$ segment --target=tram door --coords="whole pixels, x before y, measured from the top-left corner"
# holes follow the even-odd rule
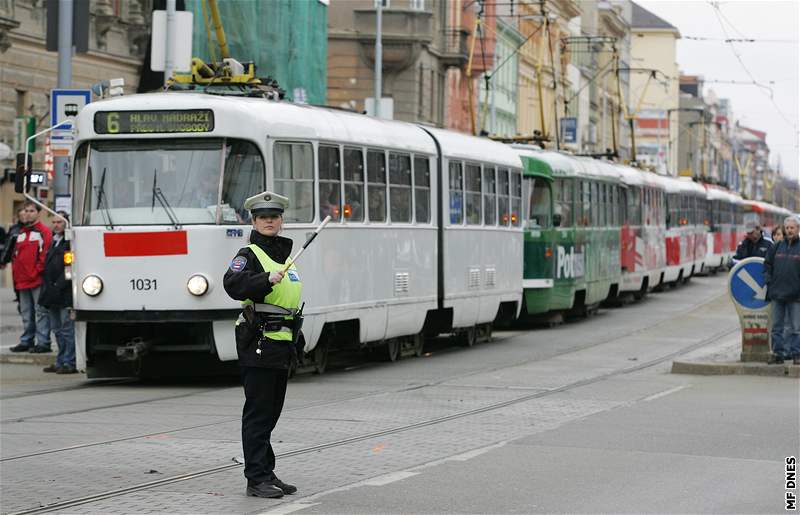
[[[557,258],[556,245],[556,227],[563,223],[563,214],[554,212],[554,195],[552,178],[544,176],[529,176],[525,177],[523,196],[528,205],[527,218],[524,229],[524,250],[523,283],[527,313],[534,314],[543,313],[551,309],[550,296],[552,290]]]

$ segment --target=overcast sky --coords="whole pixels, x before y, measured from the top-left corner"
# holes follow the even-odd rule
[[[683,74],[703,75],[706,80],[706,90],[713,89],[718,98],[730,98],[734,116],[743,125],[767,132],[767,142],[771,151],[771,162],[775,163],[780,154],[785,175],[797,179],[800,171],[800,155],[798,151],[799,104],[800,84],[798,76],[800,71],[800,55],[798,51],[798,40],[800,29],[800,0],[771,1],[759,0],[724,1],[715,2],[695,0],[638,0],[637,3],[678,28],[682,37],[677,44],[677,63]],[[774,103],[770,99],[769,90],[750,85],[737,85],[712,82],[717,81],[753,82],[747,70],[756,81],[772,89]],[[726,38],[746,38],[762,40],[754,43],[725,43]],[[695,41],[686,37],[714,38],[720,41]],[[744,67],[735,56],[732,46],[740,56]],[[718,5],[720,17],[712,4]]]

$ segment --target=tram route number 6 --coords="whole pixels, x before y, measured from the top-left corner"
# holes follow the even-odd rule
[[[157,279],[132,279],[129,281],[133,291],[144,291],[157,290]]]

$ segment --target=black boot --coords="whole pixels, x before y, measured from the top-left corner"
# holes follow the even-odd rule
[[[768,358],[767,364],[782,364],[784,363],[784,359],[780,356],[778,355],[772,354],[769,359]]]
[[[246,492],[248,496],[252,496],[266,498],[279,498],[284,495],[284,491],[278,487],[269,482],[253,483],[249,481]]]
[[[270,483],[279,488],[286,494],[293,494],[297,492],[297,487],[293,485],[284,483],[279,479],[276,476]]]

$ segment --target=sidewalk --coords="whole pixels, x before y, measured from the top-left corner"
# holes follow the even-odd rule
[[[681,357],[673,362],[671,372],[677,374],[710,375],[745,375],[766,376],[800,378],[800,365],[793,365],[791,360],[786,361],[783,365],[768,365],[763,362],[740,362],[741,346],[741,335],[739,331],[713,345],[704,347]]]
[[[17,310],[13,288],[1,287],[0,292],[0,363],[31,364],[46,366],[55,363],[56,351],[46,354],[11,353],[9,349],[19,343],[19,339],[23,331],[22,320]]]

